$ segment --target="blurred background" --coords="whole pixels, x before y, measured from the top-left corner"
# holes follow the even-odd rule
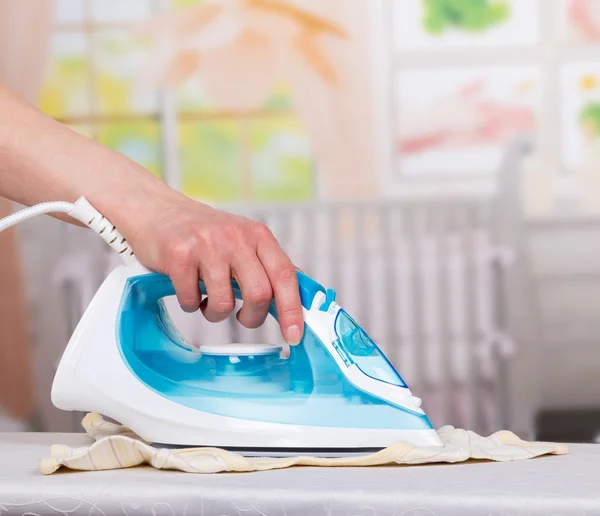
[[[296,263],[317,280],[337,290],[339,300],[385,351],[416,394],[421,396],[434,425],[452,424],[485,433],[507,427],[525,438],[594,442],[600,430],[600,0],[38,0],[35,5],[19,0],[4,0],[0,5],[0,78],[47,113],[76,131],[134,159],[189,197],[253,217],[269,225]],[[45,217],[0,235],[0,430],[79,431],[81,415],[59,412],[49,401],[54,371],[73,329],[101,281],[117,263],[95,236]],[[209,326],[200,315],[174,315],[178,326],[192,344],[279,340],[274,324],[249,333],[232,321]],[[3,201],[0,212],[7,213],[14,207]]]

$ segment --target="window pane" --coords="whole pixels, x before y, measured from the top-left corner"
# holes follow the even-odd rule
[[[267,110],[280,111],[291,111],[293,108],[291,96],[289,86],[283,83],[278,83],[274,88],[272,94],[266,102],[263,108]]]
[[[84,6],[83,4],[84,0],[57,0],[56,9],[56,17],[55,19],[57,24],[82,24],[84,17]]]
[[[201,3],[206,0],[171,0],[171,5],[175,7],[185,7],[197,5]]]
[[[252,198],[261,201],[299,201],[312,199],[314,192],[314,167],[311,147],[300,123],[292,117],[279,117],[252,121],[250,128],[250,137],[252,180]]]
[[[214,202],[227,202],[238,201],[242,199],[242,175],[239,143],[240,135],[239,125],[235,122],[183,122],[180,131],[181,153],[182,188],[185,194],[193,198]]]
[[[53,37],[51,42],[50,61],[40,97],[39,104],[42,110],[49,115],[58,118],[80,115],[89,113],[91,104],[90,93],[86,38],[81,32],[74,34],[60,34]]]
[[[97,113],[104,115],[121,115],[131,113],[155,113],[157,109],[157,93],[150,91],[143,95],[134,91],[136,79],[145,60],[148,59],[147,46],[134,39],[127,31],[102,31],[95,35],[94,40],[96,103]]]
[[[93,0],[93,8],[92,10],[94,22],[104,23],[109,22],[138,21],[148,16],[152,13],[151,4],[150,0]]]
[[[103,124],[98,127],[98,141],[102,144],[128,157],[148,169],[160,178],[161,172],[159,130],[158,124],[153,122],[120,122],[122,123]]]
[[[213,105],[210,98],[204,92],[201,80],[198,75],[194,75],[177,89],[176,93],[177,105],[178,109],[184,113],[188,113],[213,111],[221,111],[218,106]],[[291,111],[293,107],[289,87],[283,83],[275,84],[272,94],[266,101],[262,107],[263,110],[280,112],[285,111]]]
[[[198,76],[192,77],[178,88],[175,94],[178,110],[184,113],[188,113],[206,111],[211,109],[211,105],[209,100],[203,90],[201,82]]]

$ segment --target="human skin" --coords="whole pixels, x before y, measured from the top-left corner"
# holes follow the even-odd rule
[[[296,275],[296,269],[267,227],[249,219],[222,211],[193,200],[172,189],[141,166],[122,155],[87,139],[47,116],[0,83],[0,195],[27,206],[46,201],[75,201],[82,196],[115,225],[128,241],[140,262],[150,269],[168,275],[173,282],[180,305],[187,313],[201,309],[207,320],[217,323],[226,319],[236,306],[230,278],[238,280],[245,301],[237,316],[240,323],[249,328],[256,328],[264,322],[274,296],[283,337],[289,344],[296,344],[301,340],[303,329],[303,316]],[[208,295],[203,301],[198,284],[199,278],[204,281]],[[77,223],[65,216],[59,216],[69,222]]]

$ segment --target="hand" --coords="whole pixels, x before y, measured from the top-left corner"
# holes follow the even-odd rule
[[[124,156],[87,139],[45,116],[0,84],[0,195],[26,205],[47,201],[74,201],[83,196],[115,225],[131,245],[138,259],[148,268],[169,275],[174,284],[180,304],[187,312],[201,308],[207,320],[215,322],[223,320],[236,308],[230,280],[235,277],[241,287],[244,303],[237,319],[246,327],[253,328],[263,324],[274,295],[280,324],[285,339],[292,345],[301,341],[304,324],[295,268],[267,227],[247,219],[223,212],[194,201],[173,190],[141,166]],[[207,299],[202,302],[198,282],[200,278],[205,282],[208,293]]]
[[[252,220],[215,209],[176,193],[170,193],[164,198],[154,199],[124,225],[121,231],[131,245],[139,261],[149,268],[168,275],[173,282],[180,305],[187,312],[194,312],[200,308],[208,321],[217,322],[225,320],[236,307],[230,279],[236,279],[241,289],[244,303],[236,318],[247,328],[257,328],[265,321],[271,301],[274,296],[281,330],[285,339],[291,345],[299,344],[303,331],[303,315],[297,282],[296,269],[267,227]],[[205,282],[208,296],[202,301],[198,283],[199,278]]]

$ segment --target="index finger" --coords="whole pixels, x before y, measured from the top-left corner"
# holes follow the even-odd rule
[[[304,331],[304,320],[296,270],[289,258],[274,239],[261,242],[257,249],[257,254],[269,278],[273,290],[279,322],[283,336],[290,345],[296,345],[301,341]]]

